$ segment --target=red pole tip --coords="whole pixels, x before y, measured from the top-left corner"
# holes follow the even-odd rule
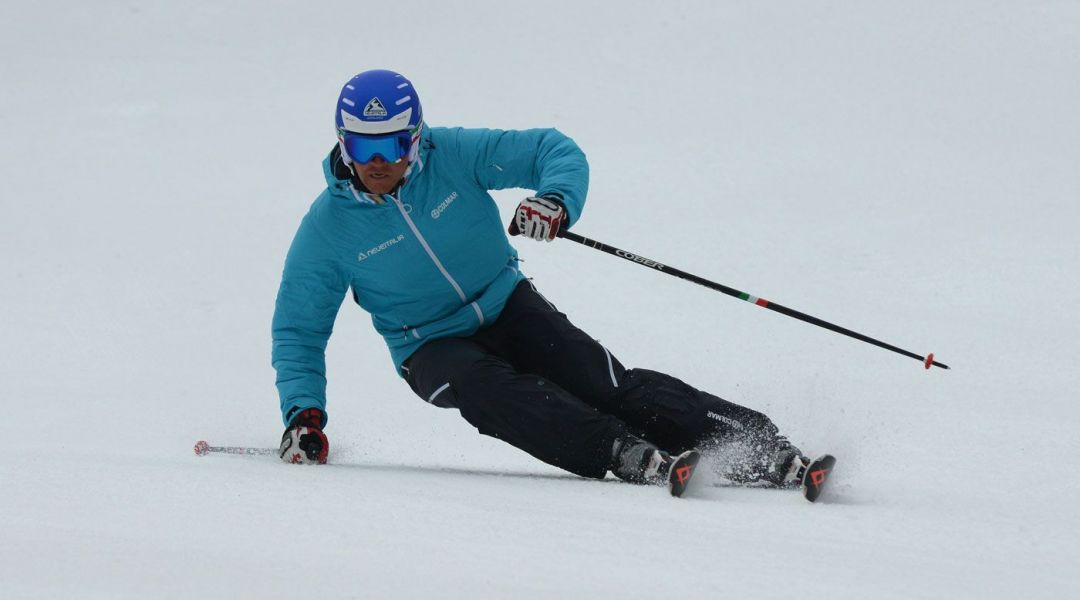
[[[934,363],[933,359],[934,355],[935,354],[931,353],[929,354],[928,354],[924,363],[925,369],[929,370]]]
[[[205,441],[198,441],[194,447],[194,451],[196,455],[201,456],[206,455],[209,451],[209,444]]]

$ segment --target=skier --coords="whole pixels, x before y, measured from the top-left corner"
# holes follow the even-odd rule
[[[782,487],[795,486],[808,461],[763,414],[699,390],[671,376],[651,370],[625,368],[606,347],[576,327],[522,273],[489,190],[515,187],[536,190],[519,204],[508,232],[548,243],[582,216],[588,181],[587,159],[573,140],[552,128],[515,131],[430,127],[425,124],[417,91],[405,76],[386,70],[371,70],[356,75],[342,88],[335,111],[337,143],[322,164],[327,185],[303,219],[287,255],[273,320],[273,358],[285,429],[280,446],[281,459],[293,463],[326,463],[328,452],[324,352],[337,313],[348,289],[387,343],[395,369],[419,397],[434,406],[455,409],[481,433],[503,440],[545,462],[584,477],[603,478],[608,471],[627,482],[650,483],[665,480],[674,460],[695,449],[714,447],[740,448],[744,455],[724,473],[731,482]]]

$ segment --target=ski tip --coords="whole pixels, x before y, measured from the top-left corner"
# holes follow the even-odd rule
[[[829,454],[825,454],[812,461],[807,468],[803,477],[802,488],[804,496],[809,502],[815,502],[820,496],[824,490],[827,482],[836,463],[836,458]]]
[[[681,497],[685,492],[696,470],[697,465],[700,459],[700,453],[695,450],[689,450],[676,457],[669,472],[669,486],[670,492],[673,497]]]
[[[194,451],[197,456],[202,456],[206,455],[209,451],[209,445],[205,440],[201,440],[196,443],[194,447]]]

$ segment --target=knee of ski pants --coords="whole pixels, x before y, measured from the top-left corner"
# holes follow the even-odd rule
[[[496,399],[509,392],[509,387],[517,374],[511,365],[501,358],[489,355],[476,357],[469,362],[468,366],[454,373],[448,380],[455,399],[455,407],[464,410],[479,401]]]
[[[469,346],[447,342],[443,348],[433,347],[423,354],[408,362],[406,380],[417,395],[428,403],[441,408],[458,409],[466,413],[476,399],[491,394],[485,391],[497,386],[498,382],[513,374],[511,368],[504,361],[481,352],[472,352]]]

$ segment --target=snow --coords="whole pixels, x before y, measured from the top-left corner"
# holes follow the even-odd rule
[[[53,0],[0,6],[0,375],[5,431],[0,458],[0,597],[9,598],[129,597],[574,598],[932,598],[1060,598],[1080,595],[1077,457],[1080,267],[1080,77],[1080,5],[1068,2],[638,2],[306,3]],[[360,69],[398,69],[415,81],[432,124],[519,128],[554,125],[580,142],[593,165],[589,205],[575,231],[938,359],[953,367],[945,372],[573,244],[518,242],[528,272],[547,296],[629,365],[658,369],[768,414],[805,451],[839,456],[832,496],[813,506],[794,494],[701,486],[679,501],[657,489],[576,479],[472,430],[456,413],[428,407],[396,377],[366,315],[347,303],[328,352],[331,466],[294,468],[267,457],[194,456],[193,442],[274,447],[282,431],[269,359],[269,323],[284,254],[299,219],[322,186],[320,161],[331,144],[331,107],[341,83]],[[522,192],[497,194],[507,218]]]

